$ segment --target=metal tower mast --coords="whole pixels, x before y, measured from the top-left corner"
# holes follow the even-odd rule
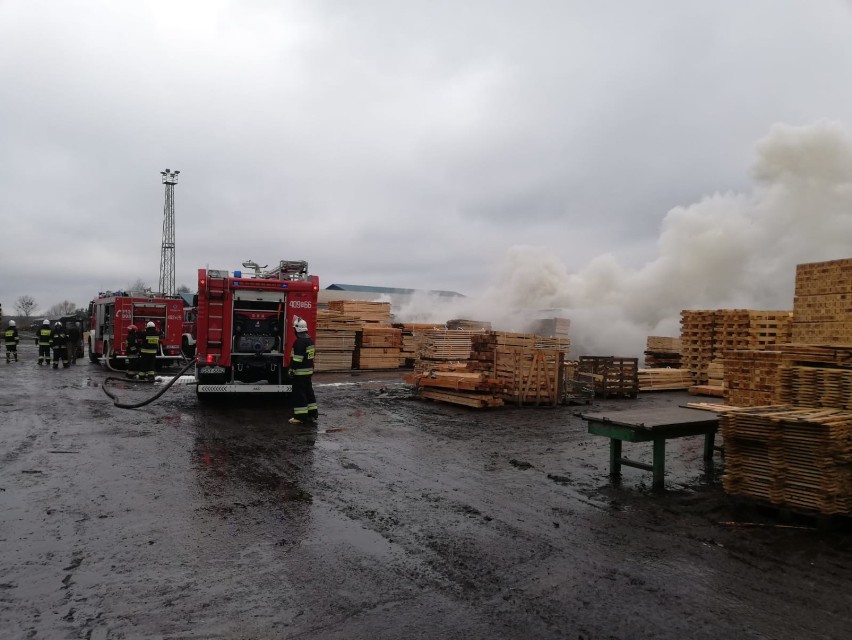
[[[159,283],[159,291],[166,296],[174,296],[176,292],[175,277],[175,220],[174,197],[174,188],[177,183],[180,171],[176,170],[172,172],[168,168],[161,172],[162,182],[165,186],[165,201]]]

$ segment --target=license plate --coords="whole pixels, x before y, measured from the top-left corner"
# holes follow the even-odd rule
[[[200,374],[224,374],[226,371],[224,367],[220,366],[205,366],[207,367],[202,367],[199,371]]]

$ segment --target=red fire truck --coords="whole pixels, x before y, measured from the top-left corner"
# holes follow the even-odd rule
[[[309,275],[307,262],[282,260],[276,267],[268,271],[252,262],[243,263],[244,267],[253,268],[254,274],[207,269],[199,269],[197,301],[196,364],[197,392],[200,397],[224,393],[287,393],[292,391],[292,384],[287,374],[290,354],[295,337],[292,327],[295,316],[306,321],[310,335],[315,339],[319,277]]]
[[[160,345],[157,361],[158,366],[173,364],[182,359],[181,344],[183,325],[183,301],[178,297],[165,297],[159,294],[147,292],[101,292],[89,305],[90,319],[90,332],[88,340],[88,350],[90,361],[97,362],[104,356],[112,368],[124,368],[126,364],[126,341],[130,324],[134,324],[140,332],[144,332],[148,321],[153,322],[160,335]]]

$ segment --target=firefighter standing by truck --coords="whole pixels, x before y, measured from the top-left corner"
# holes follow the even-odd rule
[[[131,324],[128,329],[128,334],[126,342],[127,363],[126,376],[134,379],[139,377],[140,347],[140,338],[135,325]]]
[[[15,320],[10,320],[7,328],[4,333],[4,341],[6,349],[6,362],[10,364],[12,355],[14,355],[14,361],[18,363],[17,345],[19,341],[19,337]]]
[[[45,365],[50,365],[51,361],[51,344],[52,330],[48,319],[44,319],[41,326],[36,333],[35,341],[38,346],[38,365],[47,364]]]
[[[53,368],[56,370],[61,359],[64,368],[68,368],[69,364],[67,350],[67,336],[61,322],[57,321],[55,324],[51,334],[51,346],[53,350]]]
[[[312,378],[314,363],[315,347],[308,333],[307,323],[299,317],[295,317],[293,327],[296,334],[296,340],[291,350],[289,374],[292,380],[294,401],[294,416],[288,421],[292,424],[300,424],[307,420],[315,424],[318,418],[318,412],[316,400],[312,385]]]
[[[153,381],[156,374],[155,364],[158,351],[160,336],[153,321],[148,321],[147,323],[140,350],[140,367],[139,378],[143,380],[148,380]]]

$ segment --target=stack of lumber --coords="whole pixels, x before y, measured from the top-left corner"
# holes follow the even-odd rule
[[[353,366],[353,356],[356,346],[356,336],[361,327],[361,320],[338,311],[319,310],[317,314],[316,353],[314,364],[315,371],[330,371],[351,370]]]
[[[778,378],[782,360],[782,352],[767,350],[733,350],[725,353],[724,364],[724,400],[727,405],[742,407],[753,407],[770,405],[778,402]]]
[[[533,321],[529,329],[529,332],[543,337],[568,338],[570,327],[570,319],[556,317],[554,318],[540,319]]]
[[[680,368],[682,363],[681,348],[681,337],[648,336],[645,353],[645,367],[649,369],[664,368]]]
[[[357,335],[356,346],[354,357],[354,366],[359,369],[394,369],[399,368],[400,358],[400,350],[402,343],[402,329],[374,324],[363,324],[361,330]]]
[[[852,345],[852,273],[852,259],[846,259],[797,265],[791,343],[832,344]]]
[[[418,345],[417,359],[414,366],[419,370],[428,370],[438,362],[455,361],[466,361],[470,359],[471,353],[471,339],[473,335],[481,335],[481,331],[449,330],[437,330],[425,330]]]
[[[390,324],[391,320],[391,306],[389,302],[381,302],[350,300],[328,301],[328,309],[337,312],[360,319],[363,323],[373,323]]]
[[[669,390],[679,390],[688,389],[693,383],[691,374],[687,369],[667,368],[646,368],[638,370],[638,390],[641,392],[646,391]]]
[[[812,511],[828,515],[852,515],[852,412],[836,409],[816,409],[777,406],[735,410],[722,413],[721,423],[726,459],[723,487],[728,494],[756,498],[783,507]]]
[[[447,328],[451,330],[476,331],[490,331],[492,327],[490,322],[465,319],[451,319],[446,324]]]
[[[423,337],[426,331],[435,330],[441,330],[446,328],[444,324],[432,323],[395,323],[393,326],[401,330],[402,338],[402,343],[400,351],[400,367],[413,367],[422,342]]]
[[[730,310],[692,310],[681,311],[681,346],[683,366],[691,370],[698,385],[709,385],[708,367],[714,359],[723,358],[725,353],[732,350],[750,350],[773,349],[778,345],[790,342],[792,331],[792,317],[790,311],[761,311],[736,309]]]
[[[408,374],[404,378],[407,383],[415,386],[417,397],[445,403],[454,404],[476,408],[484,408],[502,406],[504,401],[496,391],[496,381],[488,377],[487,373],[463,370],[457,369],[458,365],[446,364],[439,364],[429,371],[416,372]]]
[[[589,375],[594,382],[595,395],[604,398],[613,396],[636,397],[639,389],[638,378],[638,358],[628,358],[612,356],[579,356],[579,373]]]

